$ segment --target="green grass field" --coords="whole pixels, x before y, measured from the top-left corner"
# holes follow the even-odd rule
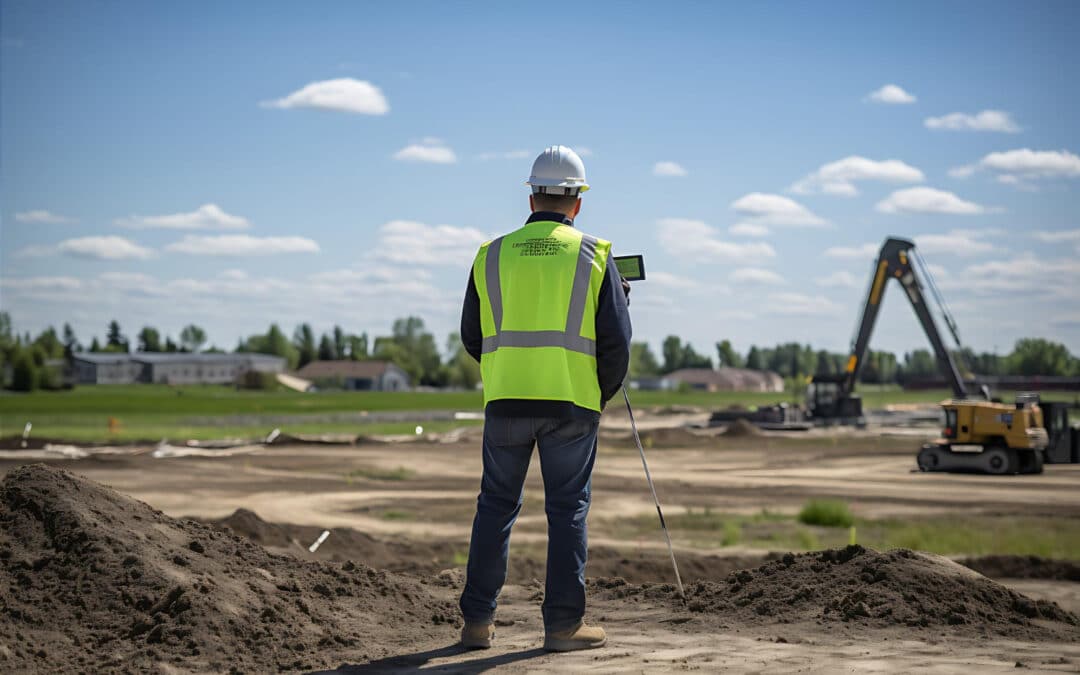
[[[948,515],[939,517],[928,517],[872,519],[854,518],[856,542],[880,550],[900,547],[949,555],[965,554],[972,555],[995,554],[1034,555],[1071,560],[1080,559],[1080,520],[1029,516]],[[736,515],[701,509],[666,516],[675,542],[708,549],[738,545],[761,549],[803,551],[844,546],[850,542],[852,531],[847,527],[834,527],[805,524],[796,516],[764,511],[751,515]],[[658,525],[654,514],[644,514],[638,517],[607,522],[603,525],[622,538],[634,538],[656,533]]]
[[[376,434],[412,433],[415,422],[368,422],[362,419],[364,412],[415,411],[481,411],[483,395],[479,392],[339,392],[247,391],[225,386],[98,385],[79,387],[69,391],[0,394],[0,437],[20,433],[27,421],[34,423],[33,435],[83,441],[118,441],[170,439],[258,438],[276,427],[291,433],[341,433]],[[755,406],[800,399],[793,393],[697,392],[638,392],[630,392],[635,407],[694,406],[721,408],[732,405]],[[890,403],[935,403],[947,397],[948,392],[938,390],[907,392],[895,387],[861,387],[865,408],[878,408]],[[422,423],[426,431],[441,431],[471,422],[439,421]],[[119,422],[116,432],[109,431],[109,417]]]

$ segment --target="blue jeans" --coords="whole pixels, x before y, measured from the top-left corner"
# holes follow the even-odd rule
[[[545,492],[545,508],[548,525],[548,544],[545,594],[542,609],[545,629],[550,632],[573,629],[583,617],[585,610],[585,568],[587,557],[587,518],[591,495],[591,476],[596,453],[598,422],[586,419],[488,417],[485,422],[483,441],[483,477],[472,531],[465,587],[459,604],[466,622],[492,622],[499,593],[506,579],[510,532],[522,505],[524,484],[534,445],[538,446]]]

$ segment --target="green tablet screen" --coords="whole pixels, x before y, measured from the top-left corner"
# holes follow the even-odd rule
[[[615,262],[620,275],[629,281],[637,281],[645,279],[645,273],[643,259],[643,255],[633,255],[629,256],[615,256]]]

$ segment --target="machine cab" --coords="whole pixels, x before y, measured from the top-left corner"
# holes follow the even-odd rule
[[[947,439],[953,439],[957,438],[959,425],[958,412],[955,407],[946,406],[944,409],[945,413],[945,425],[943,431],[943,436]]]
[[[826,411],[830,411],[834,409],[839,395],[839,383],[835,382],[813,380],[807,385],[806,396],[807,405],[811,410],[820,415],[824,415]]]
[[[864,425],[865,421],[863,415],[861,398],[856,394],[845,394],[842,385],[843,376],[835,375],[815,375],[807,386],[805,402],[811,417],[821,420],[826,420],[834,423]]]

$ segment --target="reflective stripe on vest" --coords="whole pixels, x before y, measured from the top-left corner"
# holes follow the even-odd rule
[[[591,272],[596,254],[597,238],[583,234],[579,250],[565,326],[565,330],[519,331],[505,331],[501,329],[503,312],[499,264],[499,257],[503,238],[499,237],[489,244],[485,262],[485,274],[486,290],[492,313],[495,335],[483,338],[482,353],[489,354],[502,347],[556,347],[593,356],[596,354],[595,340],[581,336],[582,323],[589,292]]]

